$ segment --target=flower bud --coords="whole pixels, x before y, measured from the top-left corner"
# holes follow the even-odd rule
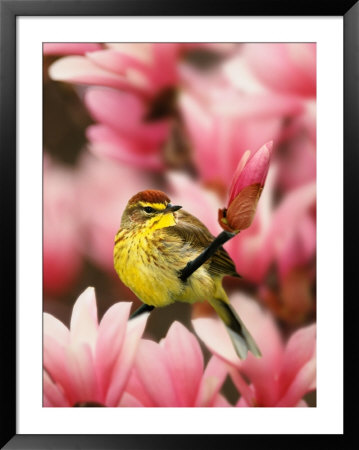
[[[249,227],[253,220],[257,204],[264,186],[265,181],[268,171],[273,145],[273,140],[264,145],[252,156],[249,150],[245,152],[239,163],[233,178],[229,194],[229,199],[227,207],[219,210],[218,219],[220,226],[227,231],[238,232]]]

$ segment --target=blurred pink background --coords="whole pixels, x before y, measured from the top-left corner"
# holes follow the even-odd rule
[[[230,298],[247,295],[269,315],[281,340],[285,340],[304,327],[311,336],[316,314],[316,45],[307,43],[147,44],[90,43],[86,44],[50,44],[44,44],[44,229],[43,264],[44,310],[69,325],[73,305],[80,294],[89,286],[95,287],[99,319],[117,301],[132,301],[134,310],[141,302],[119,280],[113,268],[113,244],[127,200],[141,189],[159,189],[165,191],[174,203],[180,205],[203,221],[215,236],[221,231],[217,221],[218,210],[226,205],[232,177],[239,161],[246,150],[254,152],[267,142],[274,140],[272,162],[252,225],[225,245],[243,279],[225,279],[224,284]],[[221,355],[219,343],[206,344],[206,328],[190,318],[198,315],[203,305],[193,308],[183,303],[152,312],[147,322],[144,336],[156,341],[165,336],[174,320],[181,322],[193,333],[198,332],[201,347],[207,361],[211,352]],[[235,388],[228,381],[224,388],[225,397],[233,404],[238,400]],[[310,405],[316,404],[314,395],[307,398]],[[269,407],[268,394],[262,394]],[[243,394],[242,403],[250,400]],[[293,406],[299,399],[292,397]],[[278,394],[279,405],[283,396]]]

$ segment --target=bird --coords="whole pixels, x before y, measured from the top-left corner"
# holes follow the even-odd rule
[[[261,353],[255,341],[232,306],[222,285],[223,276],[240,277],[231,258],[222,246],[203,264],[185,280],[180,279],[181,272],[186,265],[204,251],[215,238],[201,221],[178,205],[172,205],[169,197],[160,190],[149,189],[137,193],[130,198],[122,214],[120,227],[114,238],[114,268],[122,282],[145,304],[151,307],[163,307],[176,302],[192,303],[207,301],[213,308],[226,327],[235,350],[240,359],[245,359],[249,350],[255,357],[260,357]]]

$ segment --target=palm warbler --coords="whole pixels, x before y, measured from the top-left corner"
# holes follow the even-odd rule
[[[222,285],[222,278],[227,275],[238,277],[233,261],[225,250],[221,247],[184,282],[178,276],[187,263],[197,257],[213,241],[214,237],[202,222],[179,206],[171,205],[170,200],[165,193],[155,190],[146,190],[134,195],[129,201],[122,215],[121,227],[115,237],[114,256],[114,267],[123,283],[131,289],[145,304],[157,307],[165,306],[177,301],[192,303],[208,300],[226,326],[238,356],[242,359],[246,358],[249,349],[255,356],[260,356],[260,352],[255,342],[239,317],[231,306]]]

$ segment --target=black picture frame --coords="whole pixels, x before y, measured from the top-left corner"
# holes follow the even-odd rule
[[[269,441],[274,448],[287,448],[289,442],[295,448],[318,445],[322,439],[327,439],[337,448],[344,448],[349,441],[356,422],[355,403],[356,399],[351,388],[358,377],[357,350],[353,344],[358,342],[358,328],[354,322],[358,316],[355,307],[357,303],[354,287],[357,266],[354,253],[358,247],[358,220],[356,216],[355,180],[359,166],[359,147],[358,143],[359,123],[359,3],[355,0],[344,0],[330,3],[322,0],[294,2],[272,0],[231,2],[224,0],[217,2],[209,1],[204,4],[185,1],[149,0],[0,0],[1,58],[0,137],[0,193],[2,218],[0,224],[2,267],[1,273],[2,287],[1,361],[2,365],[1,402],[1,448],[16,449],[82,448],[87,449],[170,449],[197,448],[205,445],[209,448],[265,444],[267,448]],[[353,295],[346,300],[344,312],[345,328],[345,379],[344,402],[346,411],[343,435],[157,435],[17,435],[16,430],[16,210],[16,16],[124,16],[340,16],[344,19],[344,232],[347,237],[344,241],[344,251],[346,266],[344,277],[345,292]],[[347,411],[354,402],[354,415]]]

